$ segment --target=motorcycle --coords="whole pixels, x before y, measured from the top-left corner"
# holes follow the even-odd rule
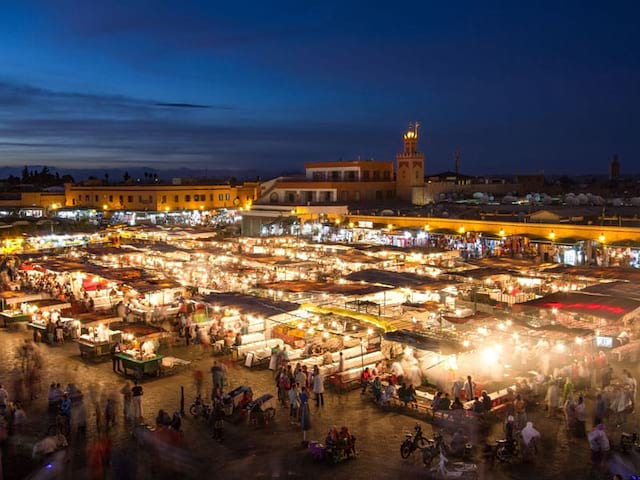
[[[192,404],[189,409],[190,414],[195,418],[201,417],[205,419],[205,420],[210,418],[212,411],[212,406],[205,403],[202,399],[200,395],[198,395],[195,400]]]
[[[452,479],[477,480],[479,477],[477,465],[473,463],[457,462],[449,462],[441,450],[439,464],[429,469],[430,477],[441,480],[448,479]]]
[[[431,465],[432,461],[443,451],[447,456],[452,456],[457,458],[466,459],[471,458],[473,445],[466,441],[463,448],[456,451],[452,450],[451,445],[447,445],[443,438],[442,434],[436,432],[433,439],[427,439],[428,445],[422,449],[423,457],[423,462],[427,467]]]
[[[504,439],[502,440],[498,440],[494,448],[494,459],[496,459],[502,463],[508,463],[517,457],[519,453],[519,448],[518,443],[515,439],[511,440]]]
[[[622,432],[620,439],[620,448],[623,453],[628,453],[634,450],[639,451],[640,449],[640,436],[636,433],[632,433]]]
[[[412,453],[418,449],[423,449],[428,445],[429,441],[423,436],[422,429],[420,425],[416,424],[414,428],[415,432],[413,434],[408,432],[405,436],[405,439],[401,445],[400,450],[401,457],[405,459],[409,457]]]

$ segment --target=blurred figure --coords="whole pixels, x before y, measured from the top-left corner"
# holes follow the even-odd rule
[[[120,391],[123,398],[123,413],[124,417],[127,422],[131,421],[132,417],[132,385],[128,379]]]

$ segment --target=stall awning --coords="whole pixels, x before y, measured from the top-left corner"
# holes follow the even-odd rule
[[[559,292],[548,295],[544,297],[520,304],[524,308],[552,309],[603,318],[609,320],[620,320],[626,315],[640,308],[640,301],[624,298],[618,298],[602,295],[574,292]]]

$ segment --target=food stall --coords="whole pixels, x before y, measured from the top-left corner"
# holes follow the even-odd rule
[[[129,370],[133,371],[134,376],[139,379],[146,375],[160,376],[161,372],[161,366],[164,356],[156,353],[154,342],[149,340],[140,345],[135,338],[128,347],[120,353],[114,355],[116,358],[120,359],[125,376],[129,374]]]
[[[91,359],[98,359],[110,355],[112,346],[122,341],[122,332],[119,330],[112,330],[103,324],[100,324],[96,327],[88,327],[87,333],[81,334],[79,338],[75,340],[78,344],[81,357]]]
[[[23,322],[28,322],[31,317],[31,313],[27,308],[22,306],[27,302],[32,302],[38,300],[46,299],[50,298],[48,294],[42,293],[36,293],[30,294],[23,292],[10,290],[8,291],[0,292],[0,301],[2,306],[2,310],[0,313],[0,318],[2,321],[5,328],[14,323]]]

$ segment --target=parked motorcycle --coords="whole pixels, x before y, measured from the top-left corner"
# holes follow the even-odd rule
[[[467,442],[456,448],[452,448],[452,445],[447,445],[441,433],[435,433],[433,439],[427,439],[427,446],[422,449],[424,466],[430,466],[434,458],[437,458],[442,451],[447,457],[455,457],[461,459],[471,459],[473,447],[471,443]]]
[[[494,458],[503,463],[508,463],[513,460],[518,456],[519,452],[519,446],[517,440],[510,440],[505,439],[501,440],[498,440],[494,448]]]
[[[408,433],[405,435],[405,439],[401,445],[400,450],[401,457],[405,459],[409,457],[412,453],[418,449],[424,449],[428,444],[428,440],[423,436],[422,429],[420,425],[416,424],[414,428],[414,433]]]
[[[199,418],[200,417],[205,419],[205,420],[210,418],[212,411],[212,406],[205,403],[202,399],[200,395],[198,395],[195,400],[192,404],[189,409],[190,414],[195,418]]]
[[[477,465],[473,463],[459,462],[449,462],[442,452],[440,452],[440,459],[438,464],[429,470],[430,477],[440,480],[448,479],[477,480],[479,477]]]
[[[620,439],[620,448],[623,453],[628,453],[634,451],[632,450],[640,451],[640,436],[636,433],[632,433],[622,432]]]

